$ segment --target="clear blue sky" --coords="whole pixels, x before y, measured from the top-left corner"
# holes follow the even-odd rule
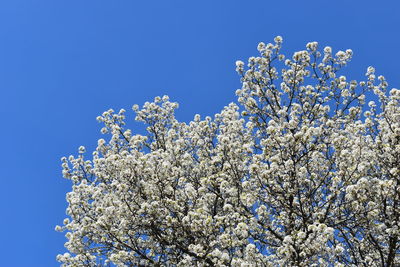
[[[399,63],[400,32],[400,1],[298,0],[261,1],[209,0],[196,1],[72,0],[1,0],[0,5],[0,130],[1,143],[0,164],[1,168],[0,205],[0,266],[46,267],[59,265],[55,260],[56,253],[64,253],[64,235],[54,231],[55,224],[62,224],[66,207],[65,194],[70,188],[70,183],[61,177],[60,158],[75,153],[81,144],[92,150],[100,136],[100,126],[94,118],[108,108],[131,110],[132,104],[140,104],[158,95],[168,94],[172,100],[180,102],[177,118],[188,121],[196,114],[211,115],[221,110],[223,106],[235,99],[234,92],[240,85],[234,64],[237,59],[245,60],[257,53],[256,47],[259,41],[270,42],[276,34],[284,36],[284,51],[290,52],[303,49],[307,41],[318,41],[322,45],[331,45],[334,50],[351,48],[354,52],[353,63],[344,71],[352,78],[362,78],[368,65],[375,66],[379,74],[385,75],[392,87],[400,87]],[[132,120],[132,111],[127,114]]]

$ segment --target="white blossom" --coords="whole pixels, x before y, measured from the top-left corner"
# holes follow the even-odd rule
[[[179,122],[173,115],[179,104],[170,101],[168,96],[158,97],[142,106],[134,105],[135,120],[146,125],[146,134],[140,135],[126,127],[125,110],[115,111],[111,109],[96,118],[103,125],[100,131],[108,136],[98,140],[97,147],[88,160],[84,146],[79,147],[77,156],[62,157],[61,162],[63,176],[72,181],[72,190],[66,195],[68,217],[54,230],[65,232],[67,253],[58,255],[57,260],[65,266],[173,266],[400,266],[400,260],[400,89],[389,89],[384,76],[375,77],[375,68],[369,67],[366,72],[367,80],[358,82],[343,75],[341,70],[351,59],[353,52],[349,49],[336,52],[329,46],[318,52],[318,42],[307,43],[306,50],[295,52],[292,57],[281,54],[282,37],[277,36],[272,43],[262,43],[258,45],[259,56],[249,58],[248,63],[236,61],[236,69],[241,77],[242,87],[236,91],[239,104],[231,103],[212,118],[195,115],[192,122]],[[286,58],[285,64],[275,62]]]

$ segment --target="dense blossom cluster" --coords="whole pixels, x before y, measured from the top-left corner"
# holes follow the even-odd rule
[[[62,159],[63,175],[74,183],[71,191],[67,195],[69,217],[57,230],[66,232],[67,241],[65,245],[69,252],[57,257],[64,266],[106,266],[110,264],[121,266],[400,266],[400,89],[389,89],[383,76],[376,77],[374,68],[368,67],[366,81],[358,82],[340,75],[340,69],[348,63],[352,56],[351,49],[334,54],[329,46],[320,51],[316,42],[307,43],[306,50],[297,52],[290,59],[281,54],[282,37],[277,36],[273,44],[258,44],[260,56],[249,58],[248,63],[236,61],[237,72],[241,75],[242,88],[236,91],[239,105],[231,103],[213,118],[196,115],[190,123],[178,122],[174,116],[174,110],[179,106],[164,96],[140,108],[135,104],[136,119],[147,125],[147,135],[134,134],[125,128],[125,111],[106,111],[97,119],[105,125],[101,131],[111,137],[107,141],[101,138],[91,160],[84,159],[85,147],[80,147],[78,156]]]

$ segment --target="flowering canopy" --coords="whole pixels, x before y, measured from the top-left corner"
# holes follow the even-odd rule
[[[239,105],[231,103],[213,118],[196,115],[190,123],[178,122],[173,114],[179,104],[170,102],[168,96],[160,97],[140,108],[135,104],[136,120],[147,124],[147,135],[134,134],[124,126],[125,111],[107,111],[97,118],[104,126],[102,133],[109,134],[109,140],[100,139],[91,160],[84,159],[85,147],[80,147],[78,157],[62,158],[63,176],[73,181],[72,191],[67,194],[69,216],[57,230],[66,232],[67,241],[65,245],[69,252],[56,257],[65,266],[99,266],[113,264],[119,266],[375,266],[400,266],[400,89],[389,89],[383,75],[376,78],[374,68],[368,67],[366,81],[359,82],[348,79],[339,73],[352,57],[351,49],[333,54],[331,47],[325,47],[321,53],[316,42],[308,43],[305,50],[294,53],[293,58],[286,58],[281,52],[282,37],[277,36],[272,44],[258,44],[260,56],[249,58],[248,63],[236,61],[237,71],[241,76],[242,88],[236,91]]]

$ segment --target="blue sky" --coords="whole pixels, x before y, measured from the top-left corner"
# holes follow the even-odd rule
[[[92,150],[100,136],[100,126],[94,118],[108,108],[131,110],[133,104],[141,104],[159,95],[167,94],[181,104],[176,117],[187,122],[196,114],[211,115],[219,111],[230,102],[235,100],[234,91],[241,86],[235,70],[235,61],[256,55],[258,41],[271,42],[276,35],[284,36],[284,51],[289,53],[303,49],[308,41],[317,41],[322,45],[331,45],[334,50],[351,48],[354,52],[352,63],[342,72],[353,79],[362,78],[368,65],[375,66],[378,74],[385,75],[391,87],[400,87],[399,69],[397,65],[400,61],[400,17],[398,13],[400,1],[294,0],[268,1],[203,0],[199,1],[69,0],[1,0],[0,5],[0,84],[1,148],[0,159],[2,186],[0,186],[0,244],[1,266],[58,266],[54,256],[64,252],[64,235],[54,231],[55,224],[62,224],[67,204],[64,195],[70,190],[70,183],[61,177],[60,158],[75,153],[81,144]],[[133,118],[133,113],[128,111],[128,120]]]

